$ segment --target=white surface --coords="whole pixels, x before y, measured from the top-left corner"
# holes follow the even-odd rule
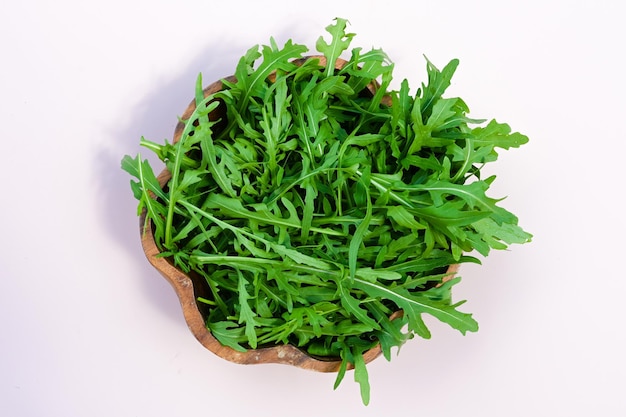
[[[574,2],[549,0],[518,2],[484,1],[358,1],[274,2],[134,1],[83,2],[69,0],[4,2],[0,6],[0,49],[2,56],[0,95],[2,196],[0,202],[0,416],[179,416],[183,415],[268,416],[393,416],[626,416],[624,306],[626,275],[622,269],[626,226],[623,213],[626,96],[623,11],[619,1]],[[204,349],[187,330],[174,292],[142,256],[129,177],[118,168],[122,155],[137,153],[141,134],[155,141],[171,137],[176,119],[192,96],[198,71],[209,81],[230,74],[238,57],[251,45],[266,42],[273,34],[281,44],[288,38],[312,46],[335,15],[348,18],[356,35],[352,46],[383,47],[397,64],[397,81],[406,76],[414,87],[424,80],[424,54],[441,67],[455,56],[462,60],[449,93],[464,97],[476,117],[495,117],[531,137],[529,145],[505,153],[493,170],[499,177],[493,188],[493,196],[509,195],[504,205],[519,216],[524,227],[535,234],[534,243],[493,254],[482,267],[465,266],[456,299],[469,299],[464,309],[477,317],[482,330],[465,337],[432,320],[433,339],[410,341],[390,363],[380,359],[369,366],[373,400],[368,408],[361,406],[357,386],[348,377],[336,393],[331,389],[334,377],[281,366],[243,366],[227,363]]]

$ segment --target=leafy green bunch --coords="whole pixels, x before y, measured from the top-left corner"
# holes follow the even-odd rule
[[[147,160],[125,156],[121,167],[138,180],[130,183],[163,254],[179,269],[205,278],[212,296],[197,300],[207,306],[206,325],[221,343],[238,351],[276,344],[292,344],[316,356],[342,359],[336,385],[341,381],[349,365],[353,365],[364,403],[369,402],[369,384],[363,354],[379,343],[386,358],[412,336],[431,337],[422,315],[429,314],[465,334],[478,329],[476,321],[451,300],[451,288],[460,281],[448,272],[448,265],[479,261],[469,253],[488,255],[490,249],[505,249],[509,244],[527,242],[532,237],[518,226],[518,219],[485,194],[495,177],[481,178],[480,168],[498,158],[497,148],[508,149],[527,143],[527,136],[512,132],[508,124],[467,118],[469,110],[463,99],[442,97],[459,62],[453,60],[441,70],[427,61],[428,81],[412,95],[406,79],[397,91],[390,91],[393,65],[382,50],[353,48],[346,62],[338,58],[348,51],[353,34],[346,33],[346,20],[338,19],[326,29],[332,37],[328,43],[321,36],[316,45],[321,56],[306,58],[307,47],[288,41],[281,49],[272,38],[270,45],[250,48],[237,65],[234,79],[223,80],[223,90],[205,95],[200,75],[196,87],[195,110],[185,121],[179,141],[159,145],[142,138],[141,144],[157,153],[171,176],[162,187]]]

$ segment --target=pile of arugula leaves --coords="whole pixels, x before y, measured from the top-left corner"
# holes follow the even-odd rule
[[[479,329],[471,315],[457,310],[461,302],[451,303],[451,289],[460,278],[444,279],[448,265],[480,261],[469,253],[487,255],[491,249],[505,249],[509,244],[528,242],[532,236],[518,226],[518,219],[485,194],[495,177],[481,178],[480,168],[499,157],[496,150],[514,148],[528,142],[527,136],[512,132],[508,124],[467,118],[468,107],[462,99],[442,97],[459,62],[454,59],[441,70],[427,60],[428,81],[412,95],[405,79],[398,91],[390,91],[393,65],[382,50],[353,48],[345,66],[321,65],[319,58],[304,59],[307,48],[289,41],[280,49],[272,38],[270,45],[252,47],[238,63],[234,81],[224,80],[224,89],[205,98],[200,75],[196,87],[196,107],[177,142],[160,144],[141,139],[141,144],[157,153],[171,175],[166,187],[161,187],[148,161],[124,156],[121,167],[138,180],[130,182],[134,194],[152,227],[159,248],[181,271],[197,273],[206,279],[213,297],[198,299],[210,307],[205,324],[222,344],[240,351],[274,344],[292,344],[317,356],[342,358],[335,388],[351,363],[365,404],[369,403],[369,384],[363,353],[379,343],[386,358],[412,336],[431,337],[421,315],[429,314],[463,333]],[[346,21],[338,18],[327,29],[331,36],[329,44],[320,36],[316,46],[330,64],[347,52],[354,34],[346,33]],[[207,116],[220,106],[223,120],[212,120]],[[391,320],[390,316],[400,309],[404,313]]]

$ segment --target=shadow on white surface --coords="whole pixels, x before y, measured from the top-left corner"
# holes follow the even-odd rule
[[[129,184],[131,177],[119,167],[123,156],[141,154],[142,158],[150,161],[156,174],[163,170],[164,164],[147,149],[140,148],[139,139],[143,136],[147,139],[161,144],[167,138],[170,142],[177,120],[193,97],[195,82],[198,72],[202,72],[206,84],[233,73],[238,58],[245,50],[241,48],[225,48],[220,46],[212,45],[207,47],[193,60],[184,66],[180,72],[168,79],[161,80],[147,95],[139,99],[128,111],[130,115],[126,124],[112,128],[109,135],[115,140],[101,147],[96,156],[95,167],[99,181],[100,209],[99,214],[105,230],[118,245],[133,258],[137,265],[137,280],[145,296],[156,308],[166,316],[182,323],[182,311],[172,288],[148,262],[145,258],[140,243],[139,220],[136,214],[137,201],[133,197]]]

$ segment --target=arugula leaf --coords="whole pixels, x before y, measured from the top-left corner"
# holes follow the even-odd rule
[[[241,343],[247,343],[247,339],[242,328],[238,327],[237,324],[230,321],[226,321],[214,322],[208,321],[207,325],[210,330],[212,335],[222,344],[231,348],[239,352],[245,352],[248,350],[242,346]]]
[[[163,192],[148,160],[141,160],[141,156],[137,155],[134,159],[127,155],[122,159],[121,168],[139,180],[137,181],[131,181],[131,188],[136,199],[139,200],[137,211],[139,216],[145,209],[147,213],[146,222],[151,221],[154,225],[154,229],[155,240],[160,241],[163,236],[164,230],[164,224],[163,219],[165,211],[164,204],[167,204],[169,197]],[[150,193],[152,193],[158,197],[158,200],[153,199]]]
[[[141,201],[138,212],[139,215],[145,204],[153,215],[156,211],[150,208],[154,203],[154,199],[148,197],[148,192],[154,193],[160,200],[167,201],[168,197],[163,191],[147,159],[142,161],[140,154],[133,158],[127,155],[122,159],[121,168],[140,181],[131,181],[131,187],[135,198]]]
[[[426,85],[422,84],[423,95],[421,101],[421,113],[424,115],[429,115],[431,107],[435,101],[441,98],[446,89],[450,86],[452,77],[456,70],[459,64],[459,59],[452,59],[441,71],[430,61],[426,57],[427,64],[428,84]]]
[[[365,215],[358,225],[349,245],[348,258],[350,277],[352,279],[354,278],[357,268],[358,255],[360,247],[368,230],[372,215],[372,205],[367,182],[369,177],[367,176],[361,176],[359,184],[363,184],[364,191],[363,191],[366,202],[366,208]]]
[[[235,74],[237,81],[232,88],[241,94],[238,98],[238,102],[237,111],[242,112],[252,97],[262,97],[265,83],[270,74],[279,69],[285,71],[293,70],[296,65],[290,61],[301,57],[302,53],[306,52],[308,48],[302,45],[294,45],[290,39],[282,49],[278,47],[273,39],[271,39],[271,46],[263,45],[261,53],[263,59],[256,69],[253,66],[259,56],[253,49],[249,50],[247,54],[241,58],[237,66]]]
[[[355,35],[347,32],[346,34],[345,29],[347,25],[347,19],[337,18],[336,17],[334,25],[330,25],[326,27],[327,32],[331,34],[332,38],[330,43],[324,41],[323,37],[319,37],[316,46],[317,50],[325,55],[328,64],[325,69],[324,75],[328,77],[333,75],[335,69],[334,64],[341,54],[350,46],[351,38]]]
[[[370,388],[368,372],[364,360],[363,355],[363,351],[356,350],[351,353],[354,359],[354,379],[358,384],[359,382],[361,397],[364,405],[368,406],[370,399]]]
[[[237,268],[238,284],[238,289],[240,312],[238,323],[240,324],[245,323],[245,333],[248,343],[253,350],[257,347],[257,339],[255,329],[257,324],[255,319],[256,313],[252,311],[247,301],[251,298],[246,289],[247,281],[244,277],[241,271]]]
[[[389,288],[377,283],[373,283],[356,278],[354,281],[354,287],[362,290],[371,297],[388,299],[394,301],[402,310],[408,319],[409,326],[409,330],[414,331],[422,337],[429,338],[430,334],[419,316],[423,313],[427,313],[448,324],[452,327],[460,331],[464,334],[468,331],[478,331],[478,325],[476,321],[471,318],[471,314],[463,313],[456,310],[456,306],[451,306],[431,301],[422,294],[412,294],[402,288]]]
[[[380,326],[368,315],[368,311],[359,306],[360,302],[355,298],[354,298],[350,292],[349,287],[345,287],[347,283],[342,280],[338,280],[337,284],[339,289],[341,303],[346,310],[347,311],[352,314],[363,324],[369,327],[368,331],[380,329]]]
[[[528,142],[528,137],[517,132],[511,133],[511,129],[509,125],[491,120],[487,126],[474,128],[472,132],[474,137],[474,142],[475,146],[488,146],[499,147],[505,149],[516,148]]]

